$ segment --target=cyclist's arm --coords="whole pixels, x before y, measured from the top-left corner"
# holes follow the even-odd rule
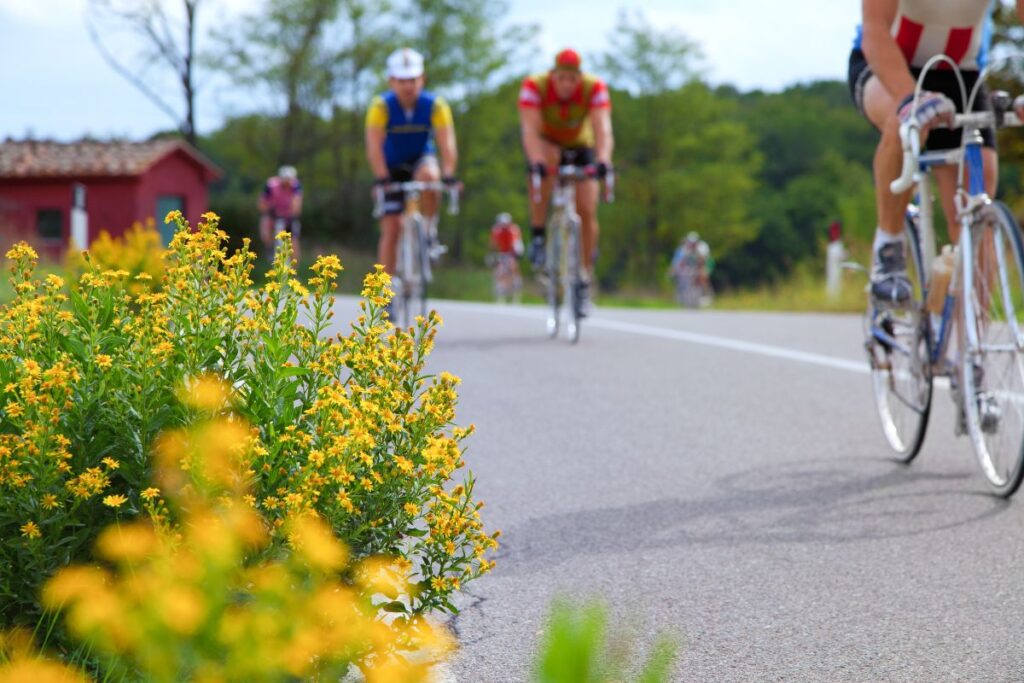
[[[442,176],[446,177],[454,177],[456,172],[457,162],[457,149],[455,133],[453,126],[435,129],[435,138],[440,156]]]
[[[264,188],[258,200],[258,208],[261,213],[266,213],[269,208],[270,186],[268,182],[264,187]]]
[[[863,50],[871,70],[880,80],[882,84],[895,101],[899,102],[914,91],[915,83],[905,58],[890,31],[898,10],[898,0],[862,0],[862,10]]]
[[[442,176],[447,177],[454,177],[456,172],[458,157],[453,117],[449,105],[440,97],[435,100],[432,116],[432,124],[435,140],[440,156]]]
[[[546,164],[545,146],[541,134],[543,121],[540,109],[531,107],[519,107],[520,115],[522,142],[526,156],[531,164]]]
[[[296,218],[300,216],[302,210],[303,198],[302,184],[297,182],[292,200],[292,216]]]
[[[595,137],[595,160],[600,163],[604,163],[610,165],[614,146],[614,140],[612,130],[611,116],[608,108],[591,110],[590,115]]]
[[[384,144],[386,139],[387,115],[387,109],[382,99],[378,97],[372,101],[367,111],[365,137],[366,155],[373,174],[375,178],[387,178],[389,175],[386,160],[384,154]]]

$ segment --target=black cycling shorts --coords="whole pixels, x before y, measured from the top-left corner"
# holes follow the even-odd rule
[[[436,157],[428,153],[411,162],[388,168],[389,180],[394,183],[407,182],[412,181],[417,170],[425,163],[431,162],[436,163]],[[405,204],[405,193],[400,190],[385,192],[384,199],[384,215],[399,215],[404,212]]]
[[[595,152],[594,148],[586,147],[580,147],[576,148],[562,148],[561,151],[559,165],[565,165],[586,166],[595,163]]]
[[[862,50],[853,49],[849,59],[848,82],[851,97],[858,111],[866,117],[863,99],[865,87],[872,73]],[[923,88],[929,91],[941,93],[950,98],[954,103],[958,112],[963,110],[964,104],[958,82],[953,71],[933,68],[924,79]],[[943,128],[937,128],[930,131],[924,148],[931,151],[954,149],[960,147],[962,131]],[[983,85],[973,103],[972,111],[988,111],[990,107],[987,91]],[[978,80],[980,72],[965,70],[961,72],[969,96]],[[985,147],[995,148],[995,143],[993,132],[989,127],[981,131]],[[911,68],[911,72],[916,81],[922,70],[918,68]]]

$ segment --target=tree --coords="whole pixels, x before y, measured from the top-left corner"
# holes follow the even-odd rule
[[[211,65],[228,75],[235,84],[268,95],[274,103],[281,121],[281,133],[277,149],[278,163],[293,163],[316,150],[320,142],[314,134],[313,122],[330,100],[331,70],[330,60],[323,48],[324,28],[337,15],[338,0],[269,0],[262,12],[244,16],[228,29],[217,31],[215,37],[219,46],[211,56]]]
[[[696,44],[678,32],[653,28],[639,12],[620,12],[618,26],[609,37],[610,50],[596,59],[597,68],[620,92],[613,93],[617,165],[622,169],[619,205],[609,209],[602,239],[604,277],[652,280],[682,232],[699,229],[718,254],[727,253],[755,235],[757,226],[748,219],[745,200],[754,190],[758,159],[754,149],[754,138],[735,118],[735,105],[718,96],[699,80],[699,50]]]
[[[195,43],[197,27],[197,15],[201,0],[179,0],[177,13],[172,14],[167,11],[168,0],[90,0],[87,9],[87,28],[94,43],[107,63],[175,121],[178,130],[194,146],[197,142],[195,119],[196,86],[194,69],[196,54]],[[171,71],[178,85],[182,101],[179,105],[172,104],[161,92],[161,88],[152,82],[149,69],[159,66]],[[138,45],[135,50],[127,50],[127,61],[139,67],[130,67],[115,55],[115,50],[105,41],[120,33],[128,33]]]
[[[460,173],[464,176],[475,174],[466,163],[476,151],[491,155],[496,152],[482,147],[496,122],[468,113],[479,103],[488,108],[492,103],[489,94],[498,86],[496,80],[523,75],[511,65],[524,62],[518,58],[531,49],[536,30],[533,26],[510,25],[503,21],[509,9],[506,0],[407,0],[404,12],[404,37],[410,46],[424,53],[429,87],[447,95],[453,101],[460,154],[464,157]],[[467,242],[467,229],[480,228],[471,223],[468,215],[449,219],[442,229],[449,232],[453,257],[461,258]],[[515,144],[505,151],[522,169],[517,134]],[[500,104],[515,116],[515,100],[510,98]],[[518,125],[514,117],[501,117],[518,131]],[[493,184],[494,178],[480,177],[483,184]],[[504,166],[504,160],[494,165]]]

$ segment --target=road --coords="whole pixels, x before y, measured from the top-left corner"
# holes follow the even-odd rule
[[[892,462],[877,424],[856,316],[597,309],[576,346],[545,338],[541,309],[440,302],[438,308],[445,320],[431,363],[462,377],[459,423],[478,426],[465,459],[477,477],[487,526],[504,531],[495,572],[470,584],[453,624],[462,644],[451,671],[458,682],[526,682],[550,601],[556,596],[602,597],[620,625],[649,640],[658,632],[671,632],[682,648],[673,681],[1015,681],[1024,677],[1024,531],[1021,503],[990,497],[966,440],[954,438],[949,393],[939,389],[923,452],[909,468]]]

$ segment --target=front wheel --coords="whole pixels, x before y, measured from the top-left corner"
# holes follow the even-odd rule
[[[547,330],[549,337],[554,338],[558,335],[560,312],[562,300],[560,269],[562,255],[561,250],[562,231],[555,225],[551,225],[547,231],[546,260],[544,265],[546,280],[546,296],[549,309],[547,321]]]
[[[580,333],[580,322],[583,315],[582,289],[583,285],[581,273],[580,223],[579,219],[574,217],[569,223],[566,242],[565,267],[563,274],[563,289],[566,293],[567,301],[567,312],[566,337],[572,343],[578,342]]]
[[[925,284],[917,225],[908,217],[905,224],[905,243],[909,248],[907,256],[907,274],[913,288],[912,298],[902,306],[879,308],[870,302],[867,317],[868,329],[866,347],[868,352],[876,406],[885,437],[899,462],[910,463],[920,451],[928,423],[932,396],[932,377],[930,340],[927,311],[924,306]]]
[[[961,369],[964,409],[968,432],[987,480],[998,495],[1008,497],[1016,491],[1024,476],[1024,309],[1024,250],[1018,225],[1006,206],[998,202],[981,210],[970,228],[969,252],[964,249],[962,286],[963,300],[963,318],[967,347]]]

